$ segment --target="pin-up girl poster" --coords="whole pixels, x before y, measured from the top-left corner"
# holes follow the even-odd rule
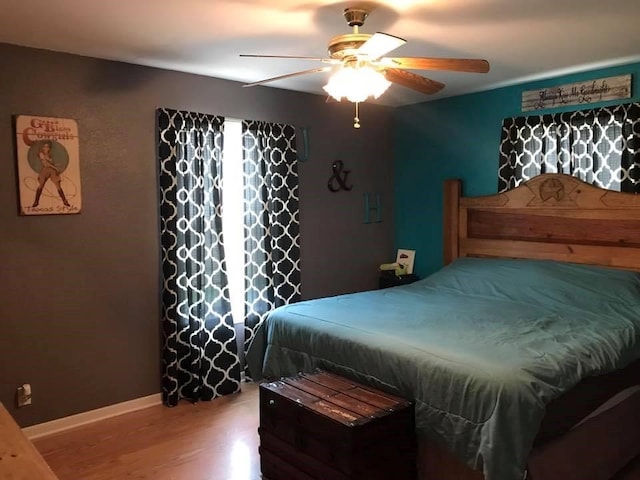
[[[79,164],[78,129],[76,120],[57,118],[20,115],[16,117],[16,133],[20,215],[78,214],[81,210],[81,194]]]

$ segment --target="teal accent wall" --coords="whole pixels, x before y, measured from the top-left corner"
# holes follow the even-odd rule
[[[394,121],[395,187],[395,247],[416,250],[415,273],[423,277],[442,267],[442,235],[443,181],[448,178],[459,178],[463,180],[464,195],[481,195],[497,193],[498,151],[503,118],[525,115],[521,110],[522,91],[630,73],[632,74],[632,98],[623,101],[640,101],[640,62],[521,84],[487,91],[396,108]],[[621,103],[621,101],[609,101],[580,106],[572,106],[538,111],[546,114]]]

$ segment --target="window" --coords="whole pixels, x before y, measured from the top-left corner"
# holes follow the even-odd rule
[[[236,324],[243,323],[244,313],[244,240],[243,236],[244,224],[243,168],[242,137],[242,120],[226,119],[224,123],[224,136],[222,168],[222,220],[224,240],[225,258],[227,265],[227,277],[229,286],[232,315]]]
[[[635,192],[640,191],[640,110],[640,104],[635,103],[603,108],[549,115],[510,118],[503,120],[499,167],[499,191],[507,190],[541,173],[563,173],[572,175],[596,186],[613,190]]]
[[[239,390],[241,366],[233,321],[244,324],[244,347],[248,346],[261,322],[272,308],[296,301],[300,298],[298,185],[295,126],[261,121],[235,121],[209,114],[160,108],[157,112],[162,270],[163,398],[168,405],[174,405],[182,398],[206,400]]]

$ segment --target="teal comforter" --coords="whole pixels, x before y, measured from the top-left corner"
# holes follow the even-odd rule
[[[640,273],[546,261],[483,259],[462,258],[424,280],[405,286],[300,302],[273,310],[260,328],[247,357],[254,376],[277,377],[322,368],[339,372],[416,400],[416,431],[444,445],[473,468],[483,470],[487,480],[521,480],[527,459],[547,404],[586,377],[614,371],[640,358]]]

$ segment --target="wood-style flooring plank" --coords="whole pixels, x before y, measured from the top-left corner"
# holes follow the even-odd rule
[[[143,479],[166,480],[259,480],[260,476],[257,427],[259,422],[258,387],[253,384],[243,384],[241,393],[195,404],[184,402],[173,408],[155,406],[35,440],[34,444],[60,480],[100,480]]]

